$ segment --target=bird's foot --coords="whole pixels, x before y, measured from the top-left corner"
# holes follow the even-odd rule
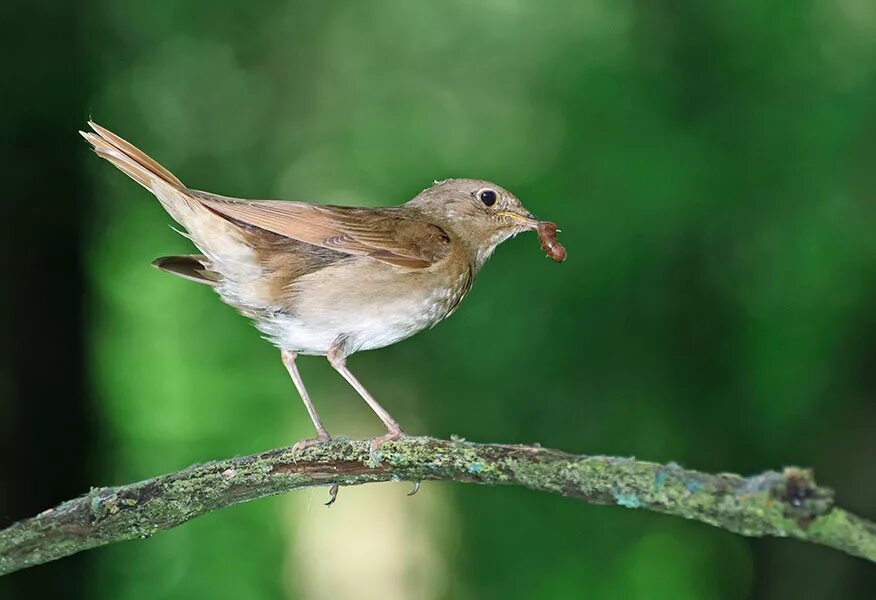
[[[300,452],[310,447],[332,441],[330,435],[325,431],[317,431],[317,438],[304,439],[297,442],[293,445],[291,450],[293,461],[297,463]]]
[[[386,442],[398,440],[407,437],[405,433],[399,429],[397,430],[392,430],[382,436],[374,438],[371,440],[369,448],[369,455],[373,463],[377,464],[381,463],[380,457],[378,450],[382,444],[386,443]]]

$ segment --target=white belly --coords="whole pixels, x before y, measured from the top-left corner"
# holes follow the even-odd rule
[[[330,267],[319,272],[318,277],[306,276],[296,282],[292,306],[288,309],[272,311],[255,320],[257,327],[279,348],[304,354],[325,355],[333,345],[343,340],[347,354],[362,350],[374,349],[393,344],[434,325],[453,312],[470,287],[471,278],[468,272],[448,277],[425,272],[404,274],[416,285],[399,286],[399,272],[395,267],[375,262],[374,270],[366,274],[359,272],[353,278],[347,269]]]

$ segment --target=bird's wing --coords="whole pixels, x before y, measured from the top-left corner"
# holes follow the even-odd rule
[[[193,196],[211,210],[234,221],[303,242],[347,254],[367,256],[379,261],[412,269],[424,269],[445,257],[450,250],[450,239],[440,227],[389,209],[371,209],[331,206],[321,206],[289,201],[258,201],[233,199],[199,192]]]

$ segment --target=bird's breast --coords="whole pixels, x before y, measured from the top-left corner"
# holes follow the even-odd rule
[[[257,327],[278,347],[304,354],[324,354],[341,339],[346,344],[348,352],[378,348],[393,344],[440,322],[456,309],[472,285],[473,273],[468,261],[448,261],[423,270],[406,269],[361,257],[352,257],[334,265],[302,277],[294,282],[282,304],[273,310],[263,312],[256,320]]]

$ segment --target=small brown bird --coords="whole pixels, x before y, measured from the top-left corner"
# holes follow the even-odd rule
[[[347,357],[356,352],[388,346],[432,326],[452,314],[471,287],[477,273],[499,244],[522,231],[538,230],[546,252],[556,261],[565,259],[565,251],[555,238],[556,226],[533,217],[513,194],[493,183],[470,179],[454,179],[435,184],[401,206],[386,208],[359,208],[308,204],[303,202],[242,200],[189,189],[171,173],[127,141],[90,121],[91,132],[80,132],[97,153],[154,194],[202,254],[159,258],[153,263],[158,269],[213,287],[223,300],[254,321],[257,328],[276,346],[316,428],[317,438],[296,443],[296,450],[331,439],[306,391],[296,365],[298,354],[326,356],[333,368],[359,393],[386,426],[387,434],[371,441],[372,456],[381,443],[404,436],[399,424],[366,390],[345,365]]]

